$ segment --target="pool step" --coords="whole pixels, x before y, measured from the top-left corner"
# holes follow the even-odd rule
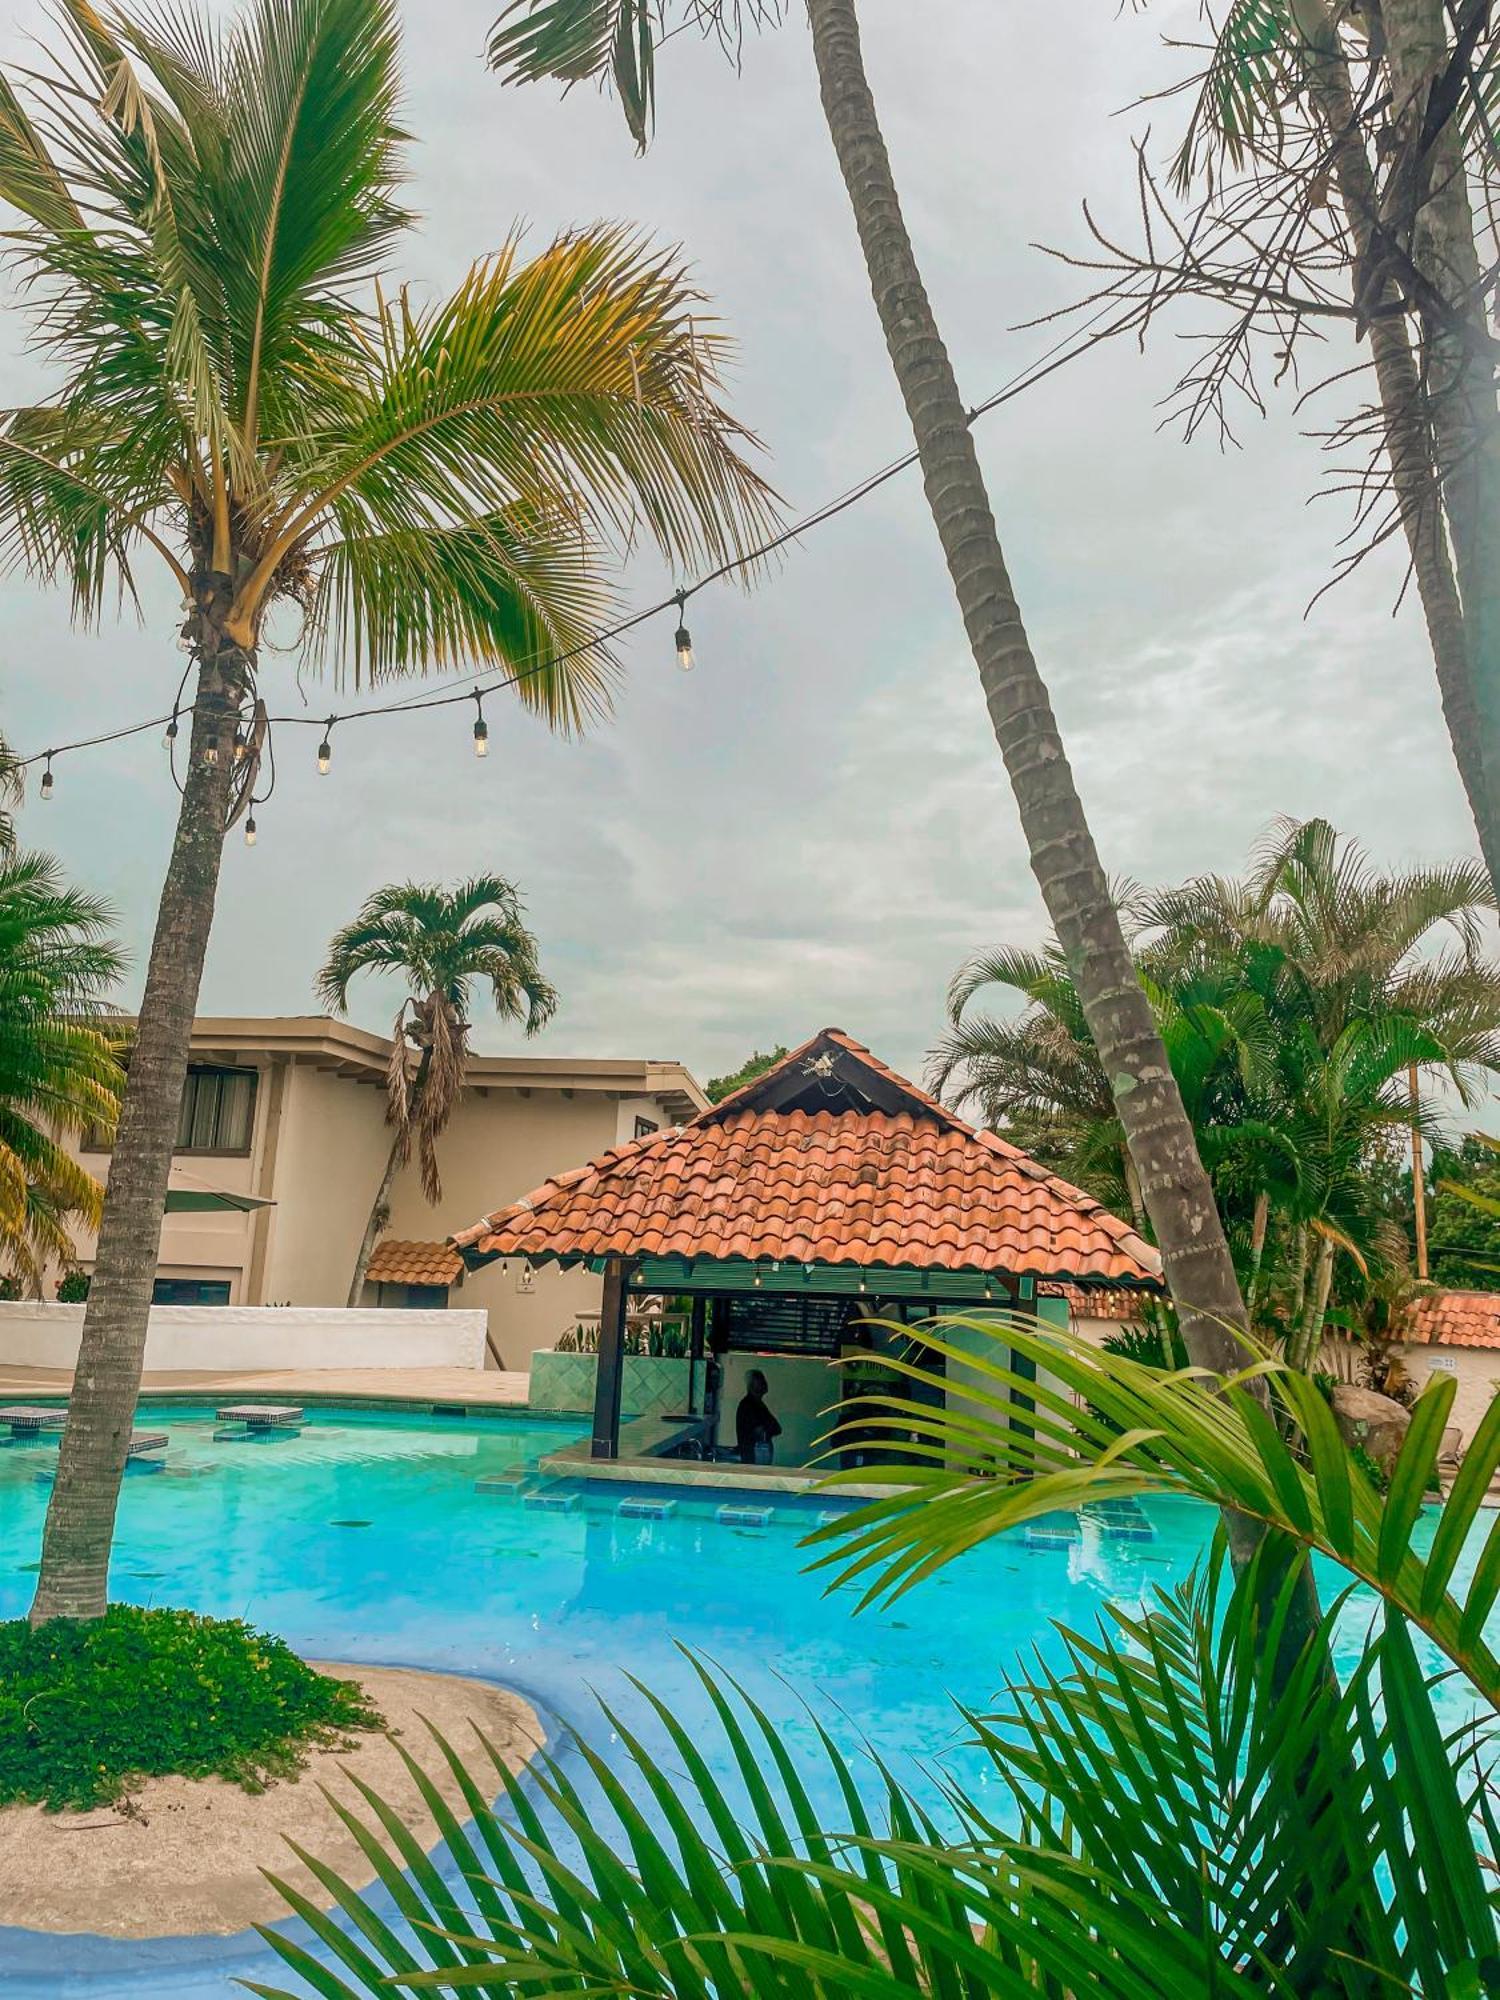
[[[8,1425],[12,1436],[33,1434],[40,1431],[61,1430],[67,1422],[67,1408],[29,1405],[0,1406],[0,1424]]]
[[[623,1518],[657,1520],[669,1518],[676,1510],[676,1500],[637,1496],[621,1499],[616,1508],[617,1516]]]
[[[233,1424],[213,1431],[213,1441],[259,1445],[266,1445],[298,1439],[302,1434],[302,1427],[295,1423],[278,1423],[259,1422]]]
[[[529,1491],[522,1494],[523,1506],[529,1510],[553,1513],[570,1513],[578,1509],[580,1497],[576,1491],[563,1493],[543,1491]]]
[[[154,1452],[166,1450],[169,1440],[168,1435],[165,1431],[155,1432],[132,1432],[126,1450],[126,1458],[143,1456]]]
[[[497,1473],[483,1474],[473,1482],[476,1493],[493,1497],[518,1498],[533,1487],[531,1471],[523,1465],[516,1465]]]
[[[217,1422],[243,1424],[254,1427],[263,1426],[284,1427],[301,1424],[306,1413],[302,1406],[285,1406],[246,1403],[221,1407],[216,1410]]]
[[[720,1506],[716,1511],[715,1518],[720,1525],[737,1528],[764,1529],[771,1523],[773,1509],[769,1506],[754,1507],[730,1503]]]
[[[1081,1527],[1077,1519],[1070,1517],[1053,1517],[1028,1524],[1025,1529],[1023,1539],[1026,1547],[1037,1550],[1052,1550],[1065,1549],[1081,1541]]]
[[[1104,1538],[1115,1541],[1149,1542],[1155,1539],[1155,1530],[1138,1501],[1130,1496],[1117,1499],[1085,1503],[1081,1514]]]

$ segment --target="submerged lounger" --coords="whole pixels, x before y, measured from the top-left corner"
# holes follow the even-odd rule
[[[36,1431],[60,1429],[66,1424],[67,1409],[28,1405],[0,1406],[0,1423],[7,1423],[13,1435]]]
[[[126,1454],[128,1458],[166,1449],[169,1441],[167,1432],[132,1432],[128,1443]]]
[[[305,1416],[303,1406],[281,1406],[249,1403],[223,1407],[216,1410],[216,1417],[219,1422],[242,1422],[251,1426],[266,1425],[287,1425],[301,1422]]]

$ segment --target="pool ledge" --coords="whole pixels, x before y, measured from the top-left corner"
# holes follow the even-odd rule
[[[733,1462],[672,1459],[662,1456],[698,1428],[697,1424],[657,1417],[641,1417],[626,1424],[621,1430],[619,1456],[612,1460],[594,1460],[589,1437],[539,1459],[539,1470],[544,1476],[594,1481],[774,1493],[803,1496],[823,1490],[832,1499],[880,1498],[902,1490],[888,1483],[862,1482],[826,1487],[826,1469],[746,1465]]]

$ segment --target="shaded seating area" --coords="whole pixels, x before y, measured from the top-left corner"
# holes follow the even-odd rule
[[[648,1295],[684,1300],[692,1318],[686,1408],[658,1421],[651,1449],[711,1458],[737,1454],[735,1413],[753,1371],[766,1379],[766,1402],[782,1428],[772,1450],[777,1469],[805,1464],[819,1452],[839,1408],[847,1463],[877,1463],[894,1448],[889,1437],[857,1438],[859,1405],[899,1379],[889,1361],[903,1352],[941,1368],[920,1333],[936,1312],[1038,1314],[1041,1285],[1113,1292],[1160,1289],[1158,1256],[1128,1224],[997,1136],[971,1126],[838,1028],[826,1028],[746,1087],[683,1125],[636,1139],[550,1181],[450,1240],[470,1269],[504,1258],[598,1269],[604,1277],[591,1455],[604,1463],[622,1457],[622,1382],[627,1318],[635,1300]],[[1030,1399],[1015,1396],[1012,1422],[1025,1422]],[[976,1328],[975,1348],[993,1337]]]

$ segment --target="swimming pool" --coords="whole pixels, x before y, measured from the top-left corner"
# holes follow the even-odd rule
[[[714,1756],[706,1701],[676,1642],[687,1642],[735,1677],[779,1719],[787,1743],[819,1775],[807,1702],[851,1755],[865,1742],[932,1801],[935,1765],[984,1797],[989,1766],[963,1750],[953,1700],[984,1706],[1023,1649],[1053,1650],[1052,1618],[1088,1625],[1110,1601],[1130,1607],[1184,1574],[1212,1531],[1212,1512],[1190,1501],[1152,1500],[1129,1536],[1086,1523],[1074,1540],[1007,1533],[886,1610],[851,1617],[850,1600],[803,1573],[797,1540],[826,1503],[753,1502],[765,1525],[725,1525],[717,1512],[744,1495],[680,1488],[665,1519],[620,1512],[631,1491],[597,1485],[555,1509],[526,1503],[526,1468],[583,1433],[581,1424],[515,1415],[464,1418],[342,1407],[311,1410],[299,1437],[217,1442],[212,1409],[155,1406],[142,1413],[171,1439],[162,1465],[128,1469],[111,1580],[114,1596],[251,1619],[311,1656],[487,1675],[522,1690],[548,1718],[609,1749],[591,1690],[643,1721],[622,1669],[662,1692]],[[19,2000],[163,1994],[222,2000],[235,1976],[288,1983],[259,1941],[44,1939],[0,1929],[0,1989]],[[23,1614],[29,1604],[56,1442],[0,1443],[0,1618]],[[1349,1645],[1358,1645],[1358,1609],[1347,1620]]]

